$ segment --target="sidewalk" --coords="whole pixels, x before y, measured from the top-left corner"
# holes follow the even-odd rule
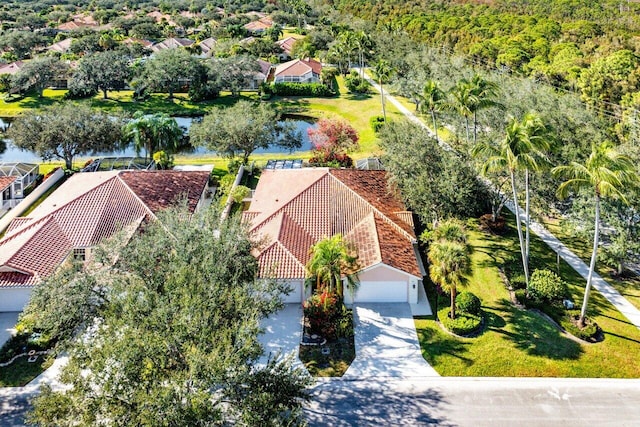
[[[589,269],[587,264],[583,261],[540,224],[532,220],[530,226],[532,232],[542,239],[552,250],[560,255],[562,259],[581,275],[586,280]],[[592,286],[597,290],[618,310],[633,324],[640,329],[640,311],[634,306],[616,290],[604,280],[601,276],[594,272],[592,279]],[[419,125],[428,131],[430,135],[434,136],[433,131],[385,90],[385,99],[390,102],[411,121]],[[380,93],[381,87],[373,81],[365,71],[365,79]],[[450,146],[444,142],[440,141],[439,145],[448,151],[453,150]],[[511,212],[516,213],[512,203],[507,203],[506,206]],[[524,221],[524,211],[520,208],[520,216]]]

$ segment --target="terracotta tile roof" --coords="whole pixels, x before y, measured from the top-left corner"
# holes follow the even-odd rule
[[[261,19],[254,21],[248,23],[244,25],[244,28],[249,31],[254,32],[258,32],[263,31],[273,26],[273,22],[270,19],[266,18],[261,18]]]
[[[0,192],[4,191],[7,188],[18,178],[15,176],[7,176],[9,177],[0,176]]]
[[[276,43],[282,48],[283,52],[288,53],[286,54],[291,55],[293,47],[293,46],[297,40],[297,39],[291,36],[281,40],[278,40]]]
[[[5,65],[1,67],[0,68],[0,74],[10,74],[12,75],[18,73],[23,67],[25,63],[25,62],[19,60]]]
[[[189,209],[194,211],[207,184],[209,177],[209,173],[202,171],[140,171],[132,172],[124,171],[119,173],[120,177],[127,185],[154,214],[179,202],[181,198],[186,198]]]
[[[271,277],[275,270],[278,278],[305,278],[304,265],[309,261],[309,250],[312,245],[323,238],[340,233],[357,248],[359,268],[363,269],[383,263],[417,277],[421,275],[414,251],[415,233],[406,221],[406,209],[395,193],[388,190],[385,171],[340,170],[324,168],[307,168],[294,170],[267,170],[263,171],[250,208],[243,217],[250,227],[250,231],[256,240],[264,244],[256,253],[259,262],[261,276]]]
[[[29,286],[52,273],[68,255],[73,248],[83,248],[95,246],[102,240],[125,228],[137,227],[141,222],[154,217],[156,213],[186,197],[188,207],[194,211],[208,181],[209,174],[205,172],[151,171],[111,171],[109,172],[79,173],[70,178],[27,218],[18,218],[12,222],[5,236],[0,242],[0,286]],[[24,277],[7,275],[15,272],[26,274],[33,278],[28,280]],[[12,284],[12,277],[19,281]]]
[[[130,37],[125,39],[120,43],[128,45],[135,44],[140,44],[146,48],[152,47],[153,43],[154,42],[148,41],[150,40],[135,38]]]
[[[24,274],[15,272],[0,272],[0,288],[25,287],[29,287],[33,286],[39,282],[40,278],[36,276],[28,274]]]
[[[155,44],[151,46],[151,49],[156,52],[163,50],[172,49],[191,46],[195,42],[191,40],[184,38],[170,38]]]
[[[275,71],[275,76],[296,76],[300,77],[310,72],[320,75],[322,70],[322,66],[320,62],[313,60],[305,60],[296,59],[277,65]]]

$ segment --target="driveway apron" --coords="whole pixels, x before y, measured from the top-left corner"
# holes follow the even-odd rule
[[[260,359],[259,363],[266,364],[269,356],[275,357],[278,353],[283,356],[293,354],[296,366],[303,366],[298,357],[299,345],[301,341],[302,327],[302,309],[300,304],[285,304],[285,307],[280,311],[263,320],[262,323],[265,333],[260,336],[259,340],[262,344],[265,350],[265,355]]]
[[[433,376],[440,376],[423,358],[418,340],[414,322],[409,304],[405,303],[372,303],[370,304],[355,304],[353,308],[354,314],[354,324],[356,357],[342,378],[351,380],[376,377],[381,378],[398,378],[398,379]]]

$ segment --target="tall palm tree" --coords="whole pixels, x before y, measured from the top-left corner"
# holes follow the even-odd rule
[[[389,61],[382,59],[376,63],[374,68],[374,72],[378,80],[380,86],[381,98],[383,117],[386,123],[386,111],[384,91],[383,87],[383,83],[389,80],[393,74],[394,70],[391,65]]]
[[[495,99],[498,88],[497,84],[487,80],[476,73],[467,83],[471,90],[471,94],[469,107],[473,116],[473,139],[474,145],[477,141],[477,113],[484,109],[499,105]]]
[[[546,152],[550,146],[546,134],[546,129],[539,118],[533,114],[526,114],[522,120],[512,118],[506,128],[504,138],[496,148],[488,143],[478,144],[473,147],[472,154],[476,156],[484,153],[490,155],[482,168],[483,173],[506,170],[510,177],[514,207],[516,214],[516,221],[525,279],[528,285],[529,279],[528,256],[529,197],[528,176],[530,170],[540,170],[546,162]],[[516,174],[517,170],[524,170],[526,178],[526,210],[527,242],[523,239],[516,181]]]
[[[452,99],[450,105],[458,114],[464,118],[465,124],[466,140],[468,144],[470,141],[470,130],[469,119],[473,114],[473,103],[474,103],[471,83],[466,79],[462,79],[455,84],[455,85],[450,91],[450,95]]]
[[[447,104],[447,100],[446,95],[437,82],[430,79],[425,83],[421,98],[421,106],[423,110],[428,110],[432,118],[434,134],[439,143],[436,117],[436,113],[442,110]]]
[[[353,33],[353,41],[355,49],[358,53],[358,57],[360,70],[360,75],[361,79],[364,79],[364,68],[365,52],[372,48],[372,42],[370,37],[363,31],[361,30]]]
[[[354,255],[352,246],[345,242],[341,234],[336,235],[321,240],[310,248],[311,257],[306,267],[308,275],[316,278],[316,290],[324,287],[330,292],[337,294],[340,301],[343,301],[344,295],[342,280],[343,275],[345,276],[348,288],[353,291],[357,288],[358,283],[356,274],[355,273],[358,267],[358,256]]]
[[[430,242],[429,247],[428,258],[430,263],[429,270],[431,280],[442,288],[450,293],[451,301],[451,306],[450,311],[452,320],[455,316],[455,301],[458,287],[466,284],[466,275],[470,273],[471,263],[470,255],[471,251],[466,231],[462,223],[456,220],[447,220],[438,225],[429,235]]]
[[[634,171],[634,164],[630,158],[617,152],[609,142],[592,145],[592,152],[584,164],[572,162],[568,165],[557,166],[552,171],[554,176],[567,179],[558,188],[557,193],[560,198],[566,198],[571,190],[578,191],[582,190],[593,191],[595,206],[595,226],[593,246],[586,286],[579,322],[580,326],[584,328],[587,307],[592,283],[592,278],[595,268],[599,240],[601,199],[606,197],[620,200],[627,203],[623,190],[629,185],[638,185],[638,178]]]

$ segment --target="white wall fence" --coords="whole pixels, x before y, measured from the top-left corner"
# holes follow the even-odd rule
[[[6,230],[13,219],[21,215],[25,211],[39,198],[62,178],[64,177],[64,169],[57,169],[54,173],[31,192],[28,196],[23,199],[0,219],[0,233]]]

